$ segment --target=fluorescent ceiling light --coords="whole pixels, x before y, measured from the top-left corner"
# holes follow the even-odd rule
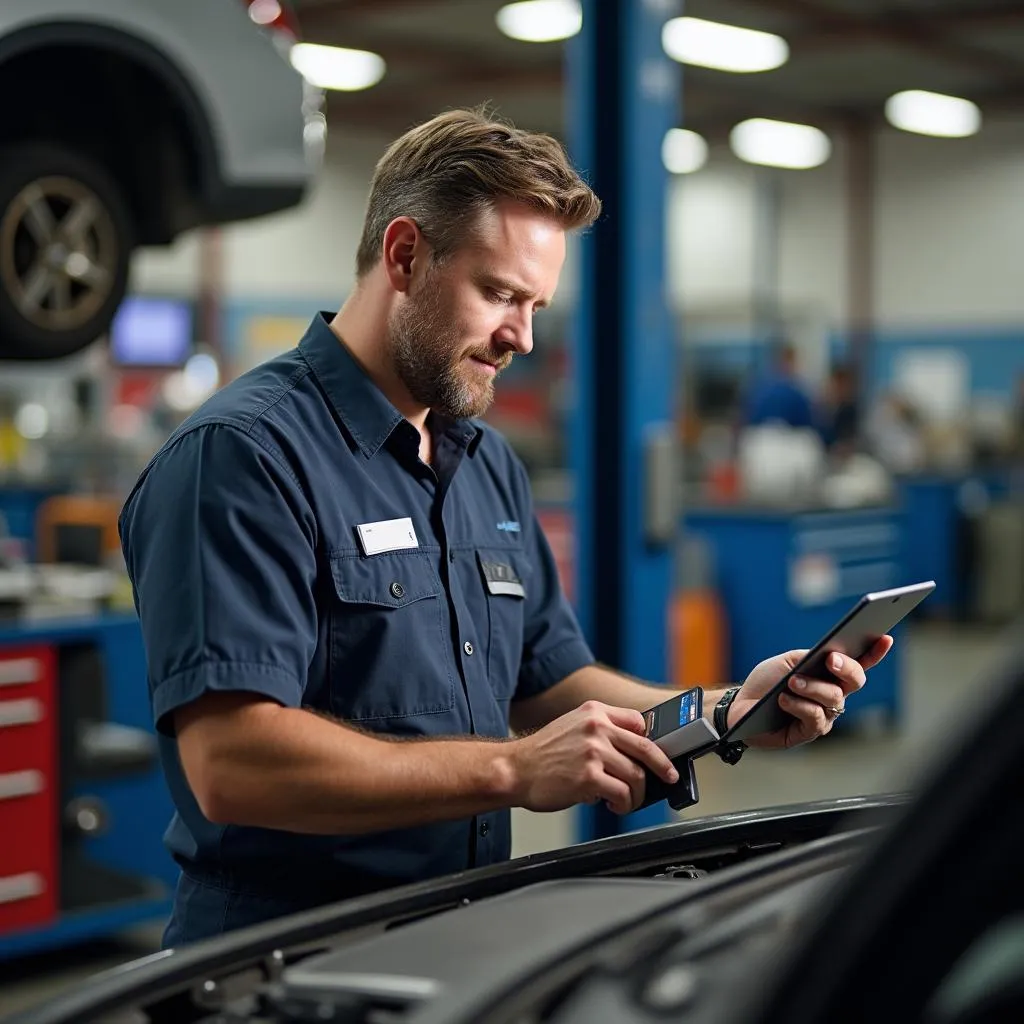
[[[662,145],[662,159],[665,167],[671,174],[687,174],[699,170],[706,162],[708,154],[708,146],[704,138],[693,130],[674,128],[665,133]]]
[[[307,43],[298,43],[289,50],[291,63],[309,83],[318,88],[345,91],[356,91],[368,88],[380,81],[386,70],[385,62],[378,54],[367,51]]]
[[[941,137],[966,137],[974,134],[980,129],[981,113],[977,105],[966,99],[920,90],[909,90],[892,95],[886,103],[885,110],[887,118],[892,125],[905,131]]]
[[[791,169],[806,169],[818,166],[827,160],[831,152],[831,142],[824,132],[812,126],[758,118],[738,123],[730,134],[730,142],[734,153],[741,159],[754,164]]]
[[[774,34],[747,29],[691,17],[678,17],[666,22],[662,30],[662,46],[669,57],[681,63],[740,73],[761,72],[779,67],[788,60],[789,48],[786,40]]]
[[[565,39],[577,34],[582,26],[582,9],[578,0],[528,0],[505,5],[496,13],[496,23],[503,33],[513,39],[529,42],[547,42]]]
[[[248,12],[251,20],[258,25],[269,25],[282,15],[282,11],[279,0],[252,0],[249,6]]]

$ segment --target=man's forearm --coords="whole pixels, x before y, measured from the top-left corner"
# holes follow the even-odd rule
[[[646,683],[595,663],[578,670],[543,694],[513,707],[513,726],[520,731],[539,727],[577,707],[588,700],[596,700],[609,705],[644,711],[669,699],[674,691],[669,688]],[[725,691],[721,689],[703,689],[704,717],[711,721],[714,706]]]
[[[214,821],[315,834],[357,834],[462,818],[512,805],[514,794],[509,744],[482,740],[393,741],[366,734],[302,710],[282,708],[261,703],[234,709],[202,761],[201,778],[189,778],[204,813]]]

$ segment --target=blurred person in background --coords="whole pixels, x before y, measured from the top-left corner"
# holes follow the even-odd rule
[[[772,424],[779,424],[795,428],[811,428],[816,426],[812,399],[798,376],[796,349],[790,344],[783,341],[774,348],[769,371],[754,383],[747,396],[743,411],[743,426],[756,427]]]
[[[823,441],[832,454],[841,456],[852,454],[856,449],[860,430],[856,390],[856,381],[852,369],[843,363],[832,368],[827,379],[818,416]]]
[[[553,138],[512,128],[479,112],[452,111],[410,130],[387,150],[375,169],[357,260],[357,285],[339,313],[319,313],[296,348],[231,382],[181,425],[146,469],[121,512],[121,540],[140,618],[162,761],[177,811],[166,840],[182,871],[164,943],[177,945],[338,900],[505,860],[511,854],[511,807],[553,811],[599,800],[623,814],[642,803],[646,768],[671,784],[679,773],[647,736],[643,711],[665,700],[666,692],[596,664],[560,585],[555,561],[535,517],[527,472],[503,436],[476,419],[491,403],[495,378],[514,356],[531,352],[534,313],[552,300],[563,266],[567,232],[594,223],[601,206]],[[887,636],[861,662],[835,655],[829,680],[797,679],[779,704],[793,716],[787,727],[753,740],[758,746],[785,749],[823,736],[892,642]],[[705,694],[706,716],[719,709],[732,725],[798,661],[792,650],[755,666],[743,684]]]

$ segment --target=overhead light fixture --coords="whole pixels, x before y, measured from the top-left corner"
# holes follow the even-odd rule
[[[888,99],[885,106],[886,117],[892,125],[905,131],[940,137],[966,137],[977,133],[981,124],[981,112],[976,104],[967,99],[921,90],[909,90],[895,94]]]
[[[381,55],[368,51],[306,43],[298,43],[290,49],[290,59],[292,64],[310,84],[321,89],[345,91],[356,91],[370,88],[381,80],[387,68]]]
[[[249,17],[255,24],[263,26],[272,24],[283,14],[279,0],[252,0],[248,9]]]
[[[809,169],[823,164],[831,154],[831,143],[829,137],[818,128],[806,125],[760,118],[753,118],[737,124],[730,133],[730,141],[733,151],[740,159],[753,164],[790,169]]]
[[[527,0],[504,5],[496,14],[496,23],[501,32],[512,39],[529,42],[548,42],[566,39],[576,35],[582,28],[582,8],[578,0]]]
[[[666,22],[662,29],[662,46],[668,56],[681,63],[738,73],[764,72],[779,67],[789,59],[789,48],[785,39],[773,34],[690,17],[677,17]]]
[[[708,145],[704,138],[692,130],[677,128],[671,128],[664,136],[662,146],[662,159],[665,167],[671,174],[688,174],[699,170],[706,162],[708,154]]]

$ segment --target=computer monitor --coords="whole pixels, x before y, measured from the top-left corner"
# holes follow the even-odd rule
[[[191,301],[170,297],[132,296],[125,299],[119,308],[110,329],[110,352],[113,363],[125,367],[174,367],[183,365],[192,353],[194,338],[194,309]]]

